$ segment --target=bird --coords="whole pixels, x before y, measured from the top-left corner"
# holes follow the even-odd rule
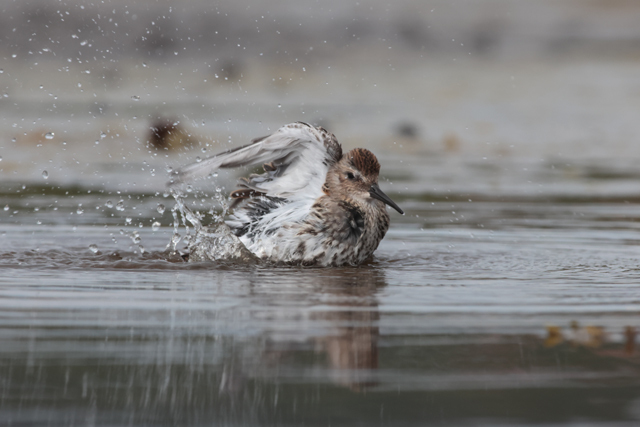
[[[356,148],[344,153],[341,145],[333,134],[321,127],[316,127],[303,122],[297,122],[283,126],[271,135],[254,139],[250,144],[226,151],[174,171],[168,185],[173,186],[210,175],[220,169],[262,164],[264,172],[240,179],[239,188],[231,193],[233,212],[226,221],[231,230],[251,253],[262,260],[279,264],[326,267],[357,266],[370,258],[387,232],[390,222],[386,204],[404,216],[403,210],[380,189],[378,182],[380,163],[372,152],[364,148]]]

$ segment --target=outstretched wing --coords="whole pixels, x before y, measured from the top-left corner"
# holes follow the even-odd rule
[[[264,194],[274,197],[289,198],[303,191],[314,194],[321,191],[328,169],[342,157],[341,146],[333,135],[322,128],[317,128],[301,122],[284,125],[272,135],[253,140],[251,144],[224,152],[187,166],[175,172],[171,182],[172,185],[193,180],[210,174],[221,168],[228,168],[265,163],[265,173],[244,179],[243,186],[246,190]]]

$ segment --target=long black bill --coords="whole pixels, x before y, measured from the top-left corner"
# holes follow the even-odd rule
[[[404,211],[394,202],[379,188],[378,184],[372,184],[369,191],[371,197],[379,200],[390,206],[400,213],[404,215]]]

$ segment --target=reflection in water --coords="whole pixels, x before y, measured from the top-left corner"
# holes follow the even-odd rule
[[[5,237],[0,263],[0,375],[0,414],[16,424],[142,424],[313,425],[346,424],[373,425],[476,424],[477,420],[506,418],[532,424],[559,423],[579,417],[592,421],[640,419],[640,372],[633,338],[636,316],[634,287],[637,258],[625,239],[629,231],[612,233],[603,251],[603,239],[556,229],[552,233],[519,229],[474,233],[396,228],[389,233],[377,261],[358,268],[330,269],[283,268],[206,262],[190,263],[155,252],[141,254],[118,249],[101,227],[79,227],[76,235],[63,235],[56,226],[23,228],[20,235]],[[163,248],[169,236],[141,228],[140,234],[148,248]],[[543,333],[545,324],[560,325],[547,334]],[[98,253],[88,250],[87,242],[97,243]],[[593,302],[606,293],[608,305]],[[567,257],[568,246],[581,256]],[[156,210],[157,200],[150,198],[150,209]]]
[[[574,348],[579,348],[590,349],[593,354],[599,356],[619,359],[628,363],[640,365],[640,356],[636,352],[636,341],[637,331],[635,327],[631,326],[626,326],[620,337],[616,337],[615,331],[608,331],[604,328],[599,326],[580,326],[578,322],[574,321],[570,323],[570,328],[565,333],[559,326],[547,326],[547,336],[543,343],[546,348],[551,348],[559,346],[565,343]]]
[[[19,310],[6,310],[5,315],[18,321],[14,328],[5,320],[0,331],[4,345],[0,358],[0,411],[16,422],[35,423],[53,420],[63,423],[195,423],[217,421],[257,423],[261,420],[293,416],[305,406],[313,393],[323,393],[332,383],[349,390],[358,390],[374,385],[370,372],[378,368],[378,315],[376,291],[385,284],[383,270],[370,266],[356,269],[244,269],[239,282],[233,269],[201,270],[208,278],[206,284],[189,289],[162,286],[140,287],[133,293],[120,283],[104,284],[109,297],[100,297],[100,290],[89,285],[74,297],[83,298],[82,292],[91,292],[91,310],[73,309],[61,312],[54,308],[58,296],[53,289],[44,292],[43,297],[52,299],[39,309],[28,310],[26,318]],[[311,376],[317,384],[305,383]],[[224,297],[226,293],[236,294],[231,299]]]
[[[335,282],[325,291],[338,299],[329,310],[315,315],[313,319],[328,321],[334,326],[334,331],[323,337],[317,338],[318,343],[328,356],[331,367],[335,369],[332,373],[333,379],[338,383],[347,386],[353,390],[357,390],[377,384],[371,379],[370,371],[378,368],[378,348],[379,328],[378,323],[380,316],[378,309],[378,302],[375,295],[377,289],[385,285],[383,271],[375,269],[361,269],[352,276],[343,277]]]
[[[80,269],[25,269],[18,283],[5,281],[0,290],[0,341],[0,414],[18,424],[212,424],[255,425],[265,424],[308,425],[355,422],[366,425],[379,423],[470,422],[483,417],[508,417],[529,422],[560,422],[579,413],[588,419],[625,420],[640,400],[633,329],[626,330],[627,340],[618,339],[619,330],[590,327],[549,328],[548,337],[491,328],[482,333],[445,333],[439,323],[454,316],[473,327],[474,317],[443,313],[407,313],[390,311],[387,282],[391,271],[378,262],[356,268],[332,269],[275,268],[171,262],[170,270],[141,270],[141,265],[151,265],[146,256],[122,269],[118,261],[93,254],[96,271],[90,271],[88,258]],[[426,286],[421,291],[436,296],[443,288]],[[407,324],[433,324],[433,329],[410,329]],[[601,338],[597,345],[588,337],[591,331]],[[67,286],[72,276],[75,288]]]
[[[379,313],[376,293],[378,289],[386,285],[383,271],[373,267],[334,269],[330,271],[315,269],[300,270],[297,272],[308,290],[319,300],[317,305],[310,310],[309,322],[319,328],[308,341],[313,351],[313,363],[309,366],[302,366],[299,372],[302,375],[308,374],[310,369],[315,370],[321,369],[326,372],[326,380],[354,391],[358,391],[377,385],[372,372],[378,368]],[[289,341],[285,338],[271,339],[261,359],[272,371],[287,365],[298,365],[295,361],[304,347],[295,341]]]

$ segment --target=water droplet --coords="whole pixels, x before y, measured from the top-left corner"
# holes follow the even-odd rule
[[[186,190],[188,192],[192,192],[193,190],[193,186],[191,185],[187,185]]]
[[[0,161],[2,161],[2,156],[0,156]]]
[[[82,46],[84,46],[88,44],[88,41],[87,40],[83,40],[80,44]]]
[[[9,205],[5,205],[4,210],[4,211],[8,211],[10,209]]]
[[[162,204],[158,204],[157,209],[157,211],[161,214],[163,214],[165,211],[165,206]]]
[[[49,140],[53,139],[55,135],[54,132],[49,132],[45,134],[45,138],[48,140]]]
[[[45,179],[48,179],[49,173],[48,175],[48,171],[44,170],[42,173],[42,177]]]
[[[156,221],[152,224],[152,230],[154,231],[158,231],[161,225],[160,222]]]
[[[95,254],[99,252],[99,250],[96,244],[90,244],[89,247],[90,250]]]
[[[281,104],[278,104],[278,108],[281,108]]]
[[[131,96],[131,99],[135,101],[139,101],[140,100],[140,96],[136,95],[132,95],[134,96]]]
[[[147,66],[147,64],[143,62],[142,65],[142,66],[146,68]]]
[[[120,200],[116,205],[116,209],[119,211],[124,211],[125,209],[124,205],[124,201]]]
[[[107,202],[105,204],[106,207],[109,208],[113,208],[113,206],[114,206],[112,201],[111,200],[107,200]]]
[[[199,156],[196,157],[196,162],[198,163],[202,161],[201,157]]]
[[[84,209],[82,207],[78,207],[76,212],[79,216],[80,215],[84,213]]]
[[[100,141],[99,140],[95,140],[95,144],[98,145],[100,144]]]
[[[4,73],[3,69],[0,69],[0,74]]]
[[[103,139],[107,137],[107,134],[105,132],[101,132],[100,134],[100,138]]]
[[[132,218],[131,217],[127,217],[125,220],[127,224],[130,224],[132,222]]]

